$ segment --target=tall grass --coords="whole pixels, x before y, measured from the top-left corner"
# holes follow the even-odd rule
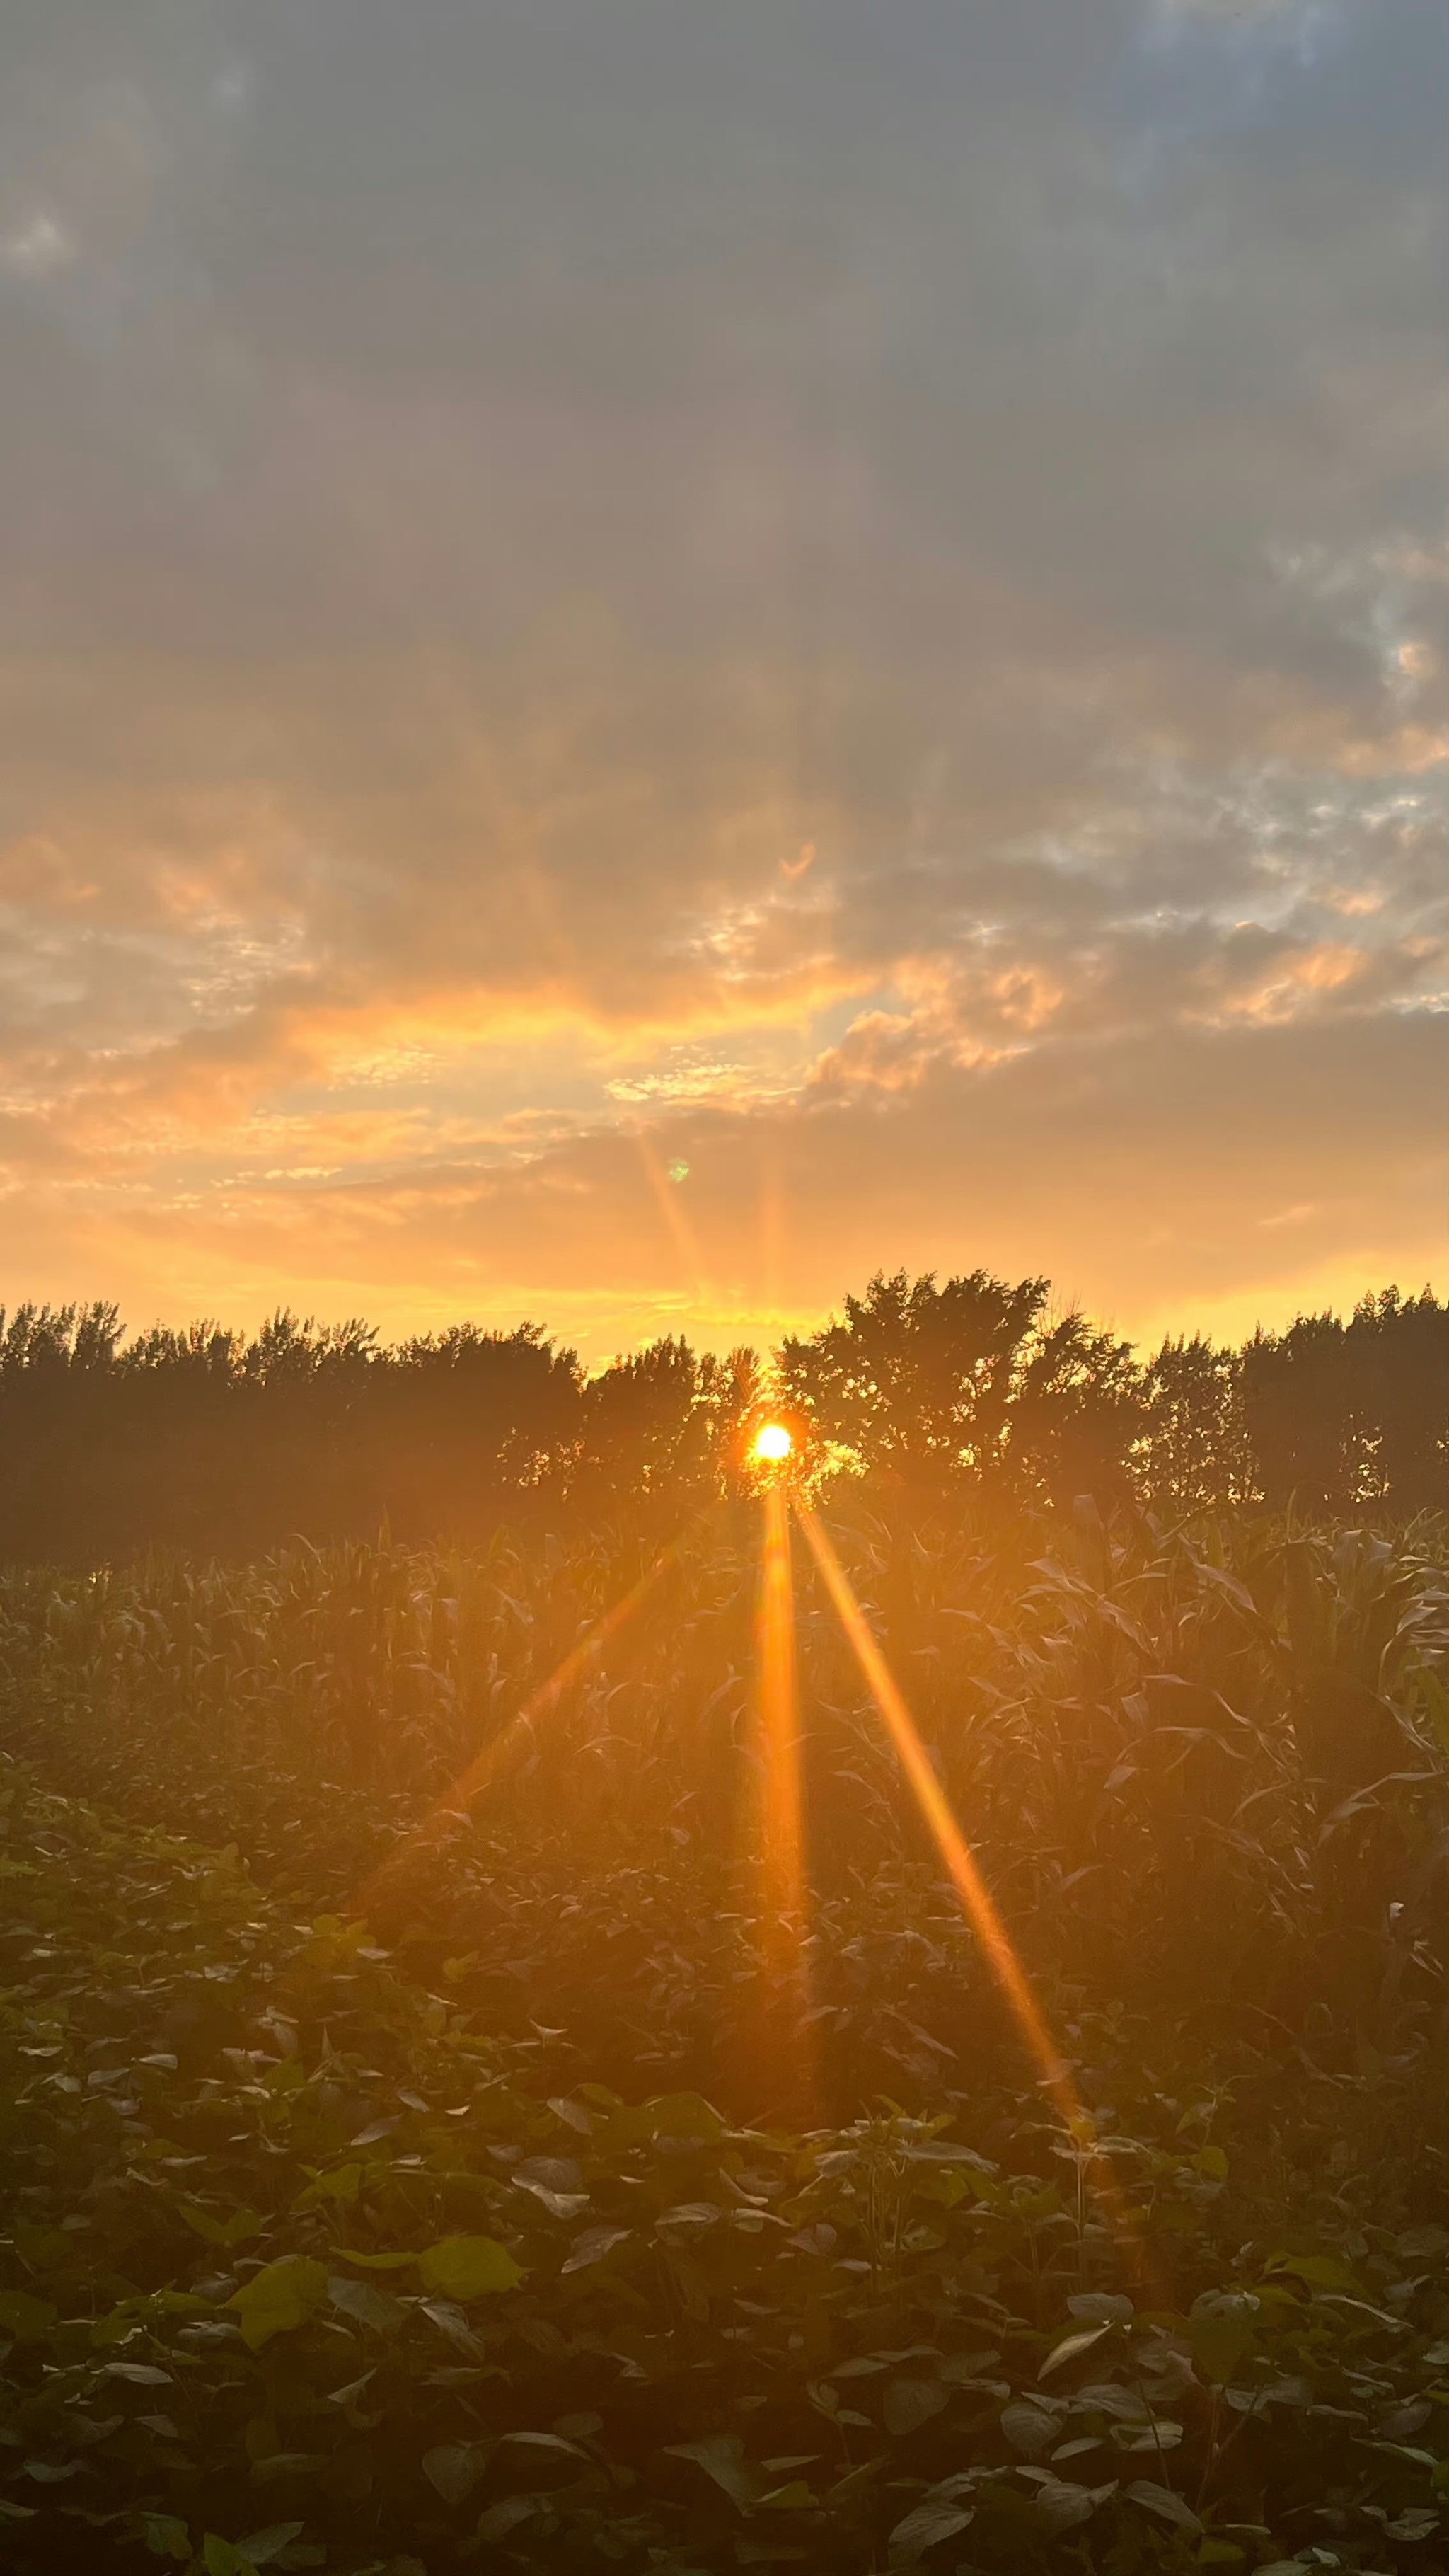
[[[647,1561],[636,1541],[430,1554],[389,1545],[289,1549],[240,1569],[164,1561],[84,1578],[18,1570],[0,1578],[0,1716],[6,1742],[74,1789],[225,1844],[310,1902],[344,1905],[485,1745],[502,1738],[503,1758],[474,1816],[412,1882],[390,1931],[420,1940],[426,1927],[488,1964],[528,1960],[539,2015],[616,2018],[630,1975],[678,1987],[700,2041],[727,1977],[717,1926],[751,1902],[753,1515],[722,1510],[682,1545],[654,1594],[535,1726],[517,1714]],[[862,1518],[839,1538],[961,1822],[1033,1966],[1057,1989],[1198,2026],[1234,2023],[1392,2050],[1440,2028],[1449,1868],[1449,1600],[1442,1529],[1425,1523],[1394,1538],[1229,1517],[1170,1532],[1141,1519],[1108,1528],[1090,1511],[1043,1529],[908,1531]],[[957,2046],[981,1983],[953,1921],[945,1947],[957,1968],[925,1973],[930,1937],[906,1920],[937,1872],[829,1611],[797,1564],[809,1865],[819,1907],[840,1909],[837,1950],[848,1949],[857,1914],[885,1902],[901,1916],[900,1995],[928,1999],[930,2032]],[[646,1885],[672,1969],[639,1929]],[[599,1944],[590,1926],[607,1915],[632,1930]]]

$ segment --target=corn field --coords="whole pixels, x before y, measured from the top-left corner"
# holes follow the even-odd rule
[[[940,1777],[1008,1912],[1042,1962],[1068,1955],[1122,1993],[1141,1958],[1154,1992],[1174,1977],[1196,1999],[1301,1998],[1330,1943],[1356,2002],[1430,2011],[1443,1923],[1449,1585],[1433,1524],[1397,1539],[1222,1520],[1166,1536],[1145,1522],[1110,1533],[1090,1510],[1055,1529],[1050,1554],[899,1535],[866,1520],[844,1540],[864,1605],[905,1683]],[[566,1881],[626,1863],[660,1869],[677,1850],[711,1880],[744,1865],[749,1801],[754,1529],[751,1513],[718,1514],[679,1551],[634,1623],[595,1652],[546,1718],[516,1719],[648,1561],[639,1547],[438,1555],[382,1546],[290,1550],[241,1569],[168,1562],[74,1578],[20,1569],[0,1581],[0,1671],[6,1741],[76,1787],[150,1821],[236,1843],[250,1861],[330,1903],[492,1742],[505,1755],[434,1903],[517,1854]],[[831,1893],[926,1852],[883,1734],[803,1567],[798,1572],[806,1797],[817,1883]],[[1221,1914],[1211,1962],[1202,1960],[1198,1927],[1206,1910]]]
[[[18,2569],[312,2566],[409,2576],[460,2567],[825,2570],[1327,2566],[1430,2571],[1449,2477],[1445,1961],[1449,1953],[1449,1580],[1442,1524],[1327,1529],[1238,1513],[1172,1527],[1138,1513],[886,1524],[858,1498],[833,1540],[1060,2051],[1079,2111],[1061,2127],[804,1549],[793,1549],[805,1870],[798,1914],[781,1932],[761,1842],[757,1505],[737,1498],[701,1513],[660,1563],[639,1537],[453,1551],[297,1545],[237,1567],[166,1558],[85,1575],[19,1568],[0,1577],[0,1723],[8,1813],[4,2033],[15,2106],[3,2139],[17,2210],[0,2289],[13,2479],[0,2478]],[[1127,2230],[1095,2190],[1110,2166]]]

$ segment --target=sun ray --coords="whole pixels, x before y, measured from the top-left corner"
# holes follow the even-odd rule
[[[625,1594],[596,1620],[502,1730],[487,1743],[402,1844],[389,1853],[357,1893],[353,1911],[366,1919],[379,1904],[395,1905],[413,1871],[447,1841],[460,1822],[470,1821],[472,1806],[494,1778],[511,1750],[540,1719],[551,1712],[613,1637],[635,1615],[677,1557],[684,1538],[673,1539]]]
[[[651,1193],[676,1252],[697,1305],[706,1312],[713,1301],[713,1289],[695,1232],[681,1204],[678,1184],[673,1183],[650,1136],[641,1128],[634,1130],[634,1139]]]
[[[766,1313],[773,1315],[779,1307],[784,1273],[785,1208],[781,1153],[777,1143],[767,1143],[762,1152],[759,1216],[760,1229],[761,1299]]]
[[[1135,2274],[1145,2278],[1145,2252],[1115,2174],[1096,2136],[1094,2125],[971,1850],[958,1825],[924,1743],[823,1524],[809,1505],[797,1498],[795,1509],[826,1589],[893,1742],[900,1764],[957,1892],[1072,2145],[1083,2158],[1086,2177],[1106,2221]]]
[[[763,1861],[762,1885],[769,1915],[799,1923],[804,1903],[803,1830],[793,1577],[788,1508],[783,1490],[772,1486],[762,1497],[764,1528],[757,1626],[758,1701],[762,1760],[761,1808]]]
[[[767,2060],[762,2073],[772,2094],[797,2106],[814,2095],[808,2020],[810,1989],[805,1943],[807,1910],[796,1631],[789,1507],[784,1487],[774,1482],[762,1494],[762,1547],[756,1623],[756,1715],[759,1957],[762,1981],[755,2041]]]

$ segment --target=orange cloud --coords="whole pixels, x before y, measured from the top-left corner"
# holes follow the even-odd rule
[[[1199,1312],[1347,1269],[1419,1262],[1437,1168],[1420,1099],[1444,1031],[1446,735],[1429,693],[1446,660],[1437,142],[1415,120],[1433,85],[1411,10],[1347,14],[1297,48],[1295,3],[935,11],[905,0],[891,48],[847,11],[823,51],[804,17],[741,1],[727,39],[621,19],[602,70],[586,0],[510,16],[432,8],[352,42],[330,0],[307,47],[259,17],[241,81],[206,23],[179,52],[148,16],[79,0],[28,28],[26,77],[0,86],[0,371],[15,494],[0,611],[0,1186],[8,1190],[5,1293],[122,1291],[144,1311],[290,1296],[391,1321],[536,1310],[614,1342],[668,1318],[719,1335],[748,1314],[806,1314],[881,1261],[1026,1263],[1118,1313]],[[1370,1154],[1335,1065],[1392,1138]]]

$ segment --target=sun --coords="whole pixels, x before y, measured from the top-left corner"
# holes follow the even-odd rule
[[[793,1435],[783,1423],[767,1422],[757,1431],[751,1451],[756,1460],[765,1464],[781,1464],[790,1457],[795,1445]]]

